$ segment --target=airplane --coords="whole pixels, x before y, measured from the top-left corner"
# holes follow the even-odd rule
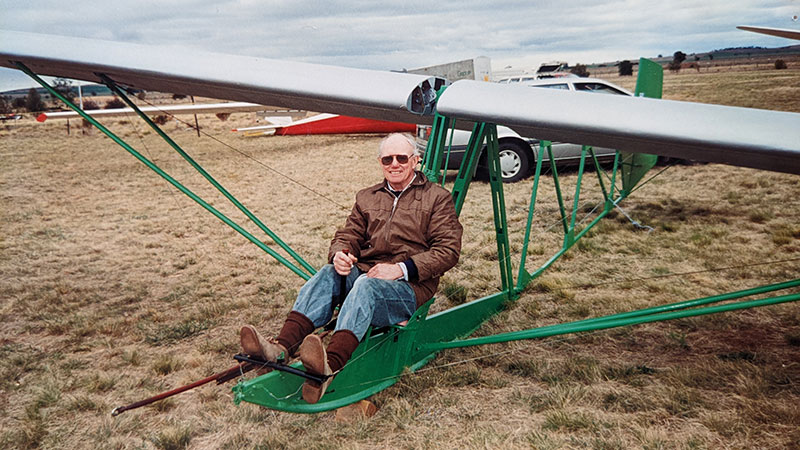
[[[22,115],[16,114],[10,113],[12,114],[7,114],[0,116],[0,121],[4,122],[9,121],[14,121],[22,119]]]
[[[419,370],[444,349],[530,339],[798,301],[798,292],[716,305],[721,301],[776,292],[800,286],[800,279],[756,288],[574,322],[475,338],[468,337],[546,270],[632,192],[651,164],[641,155],[648,154],[718,163],[800,175],[800,114],[673,101],[660,100],[660,65],[640,61],[640,85],[634,97],[601,96],[464,80],[451,83],[439,77],[376,71],[187,51],[123,43],[5,31],[0,31],[0,65],[21,70],[48,88],[37,74],[103,82],[127,101],[119,85],[342,114],[378,120],[434,124],[422,169],[433,181],[442,178],[447,146],[442,137],[453,124],[474,130],[452,191],[458,213],[463,206],[480,153],[486,148],[495,217],[495,227],[502,288],[496,293],[428,316],[432,300],[418,309],[406,324],[370,331],[342,372],[335,377],[319,403],[307,405],[299,394],[299,386],[313,375],[303,372],[301,364],[269,364],[238,354],[236,371],[266,365],[277,370],[235,384],[234,403],[245,401],[278,410],[302,413],[327,411],[358,402],[396,383],[403,372]],[[537,270],[529,271],[525,266],[538,184],[546,161],[552,157],[551,141],[584,143],[572,209],[562,201],[555,163],[550,166],[559,202],[564,246]],[[506,125],[525,135],[540,138],[527,225],[515,282],[512,268],[495,124]],[[86,113],[82,115],[127,151],[301,278],[308,279],[314,270],[232,197],[228,197],[290,256],[294,263],[240,227],[168,175]],[[592,146],[620,149],[615,159],[609,183],[598,173],[604,196],[602,210],[587,225],[576,222],[584,166],[594,157]],[[142,112],[142,119],[159,131]],[[176,148],[190,163],[194,163],[182,150]],[[116,415],[129,408],[116,408]],[[213,185],[217,182],[203,171]]]
[[[240,131],[252,135],[256,132],[262,132],[258,134],[285,136],[292,135],[333,134],[378,133],[403,132],[412,132],[416,131],[416,125],[402,122],[383,121],[326,113],[321,113],[295,121],[279,120],[269,125],[256,126],[232,129],[235,132]],[[271,121],[275,120],[268,117],[267,120]]]
[[[250,112],[263,111],[268,108],[261,105],[245,102],[229,102],[227,103],[189,104],[175,105],[150,106],[138,108],[143,112],[153,115],[164,114],[174,115],[177,114],[228,114],[238,112]],[[113,108],[111,109],[102,109],[86,110],[87,114],[96,117],[113,117],[126,116],[137,113],[131,108]],[[36,119],[39,122],[44,122],[49,119],[69,119],[81,117],[76,111],[61,111],[59,112],[44,112],[38,115]]]
[[[737,26],[737,29],[758,33],[780,37],[797,40],[800,40],[800,31],[794,30],[775,28],[766,27],[744,26]]]
[[[324,113],[294,121],[290,117],[302,112],[295,110],[275,111],[266,106],[245,102],[225,102],[223,103],[207,103],[151,106],[139,107],[140,111],[152,115],[207,114],[228,115],[232,113],[265,111],[270,114],[290,114],[286,116],[271,115],[266,118],[272,124],[232,129],[234,131],[251,132],[264,130],[261,134],[288,135],[333,134],[404,132],[414,132],[416,127],[412,124],[397,122],[381,121]],[[98,118],[129,116],[137,113],[133,108],[114,108],[112,109],[98,109],[86,110],[88,115]],[[42,112],[35,118],[39,122],[44,122],[49,119],[71,119],[81,117],[76,111]]]

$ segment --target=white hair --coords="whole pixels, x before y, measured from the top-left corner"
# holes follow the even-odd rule
[[[417,148],[416,141],[413,135],[409,133],[391,133],[381,140],[378,149],[378,156],[381,156],[381,153],[387,141],[397,136],[403,137],[410,147],[411,147],[413,156],[422,156]]]

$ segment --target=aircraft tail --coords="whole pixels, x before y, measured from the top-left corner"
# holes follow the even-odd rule
[[[629,193],[644,176],[657,162],[657,155],[621,152],[620,157],[622,172],[623,192]],[[640,97],[657,98],[662,98],[663,78],[663,69],[660,64],[645,58],[640,58],[638,75],[635,91],[635,95]]]

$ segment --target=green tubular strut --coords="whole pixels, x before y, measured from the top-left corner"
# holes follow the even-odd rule
[[[531,276],[525,269],[525,262],[527,258],[531,229],[534,215],[539,183],[545,151],[545,147],[551,146],[551,141],[540,141],[538,155],[536,159],[536,166],[534,174],[534,179],[532,187],[527,220],[524,235],[517,282],[516,291],[521,292],[530,280]]]
[[[456,121],[452,119],[452,123],[450,127],[450,138],[448,142],[447,149],[444,162],[442,167],[441,186],[444,187],[445,185],[446,175],[449,164],[452,147],[452,143],[454,136],[455,127]]]
[[[150,161],[93,118],[56,91],[48,84],[20,62],[15,62],[16,66],[47,90],[51,94],[63,102],[111,139],[152,170],[216,217],[232,228],[294,272],[303,279],[308,280],[310,276],[296,267],[289,261],[259,240],[223,214],[217,210]]]
[[[664,321],[772,305],[800,300],[800,293],[797,293],[702,308],[686,309],[694,306],[718,302],[734,298],[739,298],[755,294],[788,288],[800,285],[800,279],[793,281],[726,294],[635,311],[568,323],[558,324],[520,331],[505,333],[482,337],[446,342],[426,344],[420,347],[427,351],[437,351],[449,348],[457,348],[530,339],[535,339],[567,334],[599,330],[659,321]]]
[[[507,222],[501,169],[499,155],[499,144],[496,125],[492,124],[485,124],[485,135],[487,147],[487,162],[489,169],[489,177],[492,195],[493,213],[495,225],[499,267],[501,278],[501,291],[510,293],[513,283]]]
[[[103,74],[99,74],[100,77],[109,88],[124,100],[126,104],[130,107],[161,137],[210,183],[254,223],[278,245],[285,251],[312,276],[316,272],[314,268],[304,260],[272,231],[265,225],[248,209],[242,204],[220,184],[201,166],[151,120],[147,115],[143,113],[117,85],[113,80]]]
[[[488,124],[484,123],[476,122],[473,128],[458,174],[451,192],[455,205],[456,213],[459,217],[463,205],[476,168],[482,146],[486,136]]]
[[[530,281],[538,277],[562,256],[620,202],[624,199],[624,194],[613,199],[617,167],[615,158],[614,172],[611,181],[612,186],[609,193],[603,188],[604,206],[603,211],[576,234],[576,224],[582,181],[587,153],[593,154],[591,147],[583,146],[572,210],[568,221],[566,208],[561,191],[556,165],[552,152],[552,142],[543,140],[539,144],[539,149],[526,226],[524,236],[517,283],[514,289],[515,294],[521,293]],[[564,231],[564,240],[560,249],[534,272],[530,274],[526,269],[526,262],[539,183],[542,175],[542,166],[546,151],[549,158],[561,218],[560,222]],[[598,173],[599,177],[603,176]]]
[[[561,216],[561,223],[566,236],[569,232],[568,226],[566,218],[566,210],[559,181],[557,169],[554,157],[553,158],[552,146],[548,146],[547,149],[550,160],[555,190]]]
[[[442,169],[442,154],[446,132],[449,127],[450,119],[436,113],[423,160],[423,172],[430,181],[434,183],[438,182],[441,173],[442,181],[446,172],[446,166]]]
[[[570,246],[575,243],[575,230],[578,207],[579,207],[580,196],[582,181],[584,173],[586,156],[588,147],[584,145],[582,147],[577,180],[573,201],[573,205],[568,231],[565,236],[564,241],[564,246]]]

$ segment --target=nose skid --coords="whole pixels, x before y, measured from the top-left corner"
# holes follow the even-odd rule
[[[302,398],[301,392],[304,378],[285,371],[274,371],[262,376],[248,380],[243,380],[233,387],[234,401],[237,405],[243,401],[260,405],[272,409],[300,413],[315,413],[336,409],[366,398],[396,383],[399,378],[407,369],[414,370],[422,366],[433,356],[433,352],[423,354],[416,350],[419,345],[418,332],[425,328],[427,313],[432,301],[430,301],[415,311],[405,326],[397,325],[369,331],[343,370],[336,375],[325,393],[318,403],[312,404],[306,403]],[[299,372],[303,365],[297,363],[290,366]]]

